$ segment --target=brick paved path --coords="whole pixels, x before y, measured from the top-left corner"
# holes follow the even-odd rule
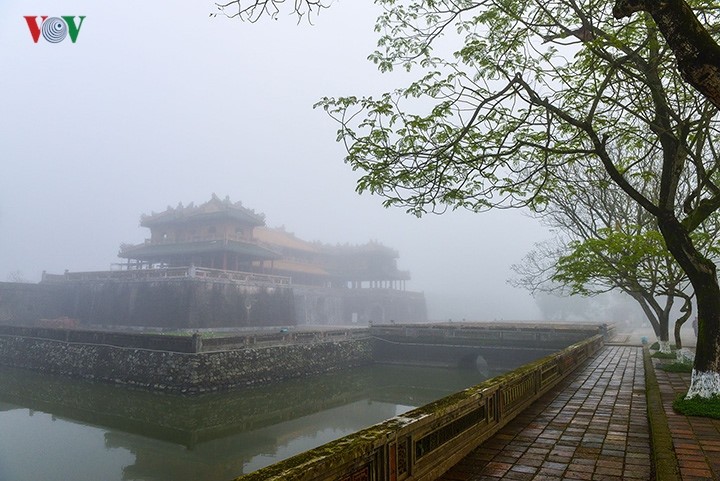
[[[647,416],[642,348],[630,346],[610,346],[605,348],[551,392],[541,398],[488,441],[471,453],[442,477],[442,481],[534,480],[648,480],[651,476],[650,438]]]
[[[672,437],[673,446],[678,462],[682,481],[720,480],[720,420],[708,418],[690,417],[675,413],[672,408],[672,402],[678,394],[687,392],[690,382],[690,374],[672,373],[665,372],[657,367],[661,362],[653,358],[653,363],[661,394],[662,402]]]

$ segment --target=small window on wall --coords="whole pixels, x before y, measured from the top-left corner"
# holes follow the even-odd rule
[[[168,234],[165,232],[163,232],[161,236],[162,240],[167,240],[168,238]]]

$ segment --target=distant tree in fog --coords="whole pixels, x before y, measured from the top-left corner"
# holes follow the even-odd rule
[[[534,296],[536,304],[541,313],[543,320],[552,321],[594,322],[605,321],[635,326],[639,326],[643,316],[636,302],[630,298],[618,292],[612,292],[591,297],[573,296],[565,295],[561,292],[537,292]]]
[[[615,290],[623,292],[636,301],[653,328],[663,350],[669,350],[669,327],[674,305],[679,302],[681,315],[675,322],[675,342],[681,346],[680,328],[692,313],[692,292],[687,276],[667,249],[655,218],[628,197],[612,183],[604,169],[593,169],[591,164],[580,162],[559,167],[557,172],[566,177],[578,180],[566,186],[547,193],[547,202],[543,211],[539,213],[543,223],[558,232],[555,239],[538,244],[521,262],[512,267],[517,275],[510,283],[534,292],[560,292],[571,295],[594,296]],[[719,228],[716,221],[693,233],[695,243],[708,256],[717,258],[716,240]],[[647,176],[640,191],[653,191],[656,180],[653,176]]]

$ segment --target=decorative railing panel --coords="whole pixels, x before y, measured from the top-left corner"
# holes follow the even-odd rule
[[[433,451],[479,423],[486,421],[486,409],[484,404],[473,411],[457,419],[426,435],[415,442],[415,459],[418,460],[424,456],[433,452]]]
[[[514,411],[525,405],[532,398],[538,389],[536,382],[536,375],[538,371],[534,371],[526,374],[508,386],[503,391],[503,409],[506,414]]]
[[[541,372],[540,379],[541,387],[550,382],[551,382],[560,375],[559,370],[557,365],[553,364],[545,367]]]

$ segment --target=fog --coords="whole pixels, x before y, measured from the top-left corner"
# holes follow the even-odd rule
[[[138,226],[140,215],[182,203],[204,203],[214,193],[265,214],[268,227],[283,226],[301,238],[329,243],[364,243],[374,239],[399,251],[398,268],[412,272],[408,289],[426,292],[430,319],[527,320],[540,318],[540,311],[529,293],[506,284],[511,268],[537,242],[549,236],[545,229],[519,211],[501,211],[481,214],[459,211],[416,219],[400,209],[383,209],[380,198],[354,193],[358,174],[343,163],[344,149],[335,140],[336,124],[322,111],[311,108],[322,96],[374,94],[399,86],[410,77],[403,73],[381,75],[367,59],[377,40],[372,26],[379,9],[367,1],[340,1],[308,25],[288,16],[253,24],[209,16],[214,4],[206,0],[98,1],[10,1],[0,3],[0,163],[3,183],[0,192],[0,282],[21,276],[36,283],[43,272],[106,270],[116,261],[120,242],[140,243],[150,232]],[[86,16],[75,45],[68,39],[57,44],[33,42],[23,15]]]

